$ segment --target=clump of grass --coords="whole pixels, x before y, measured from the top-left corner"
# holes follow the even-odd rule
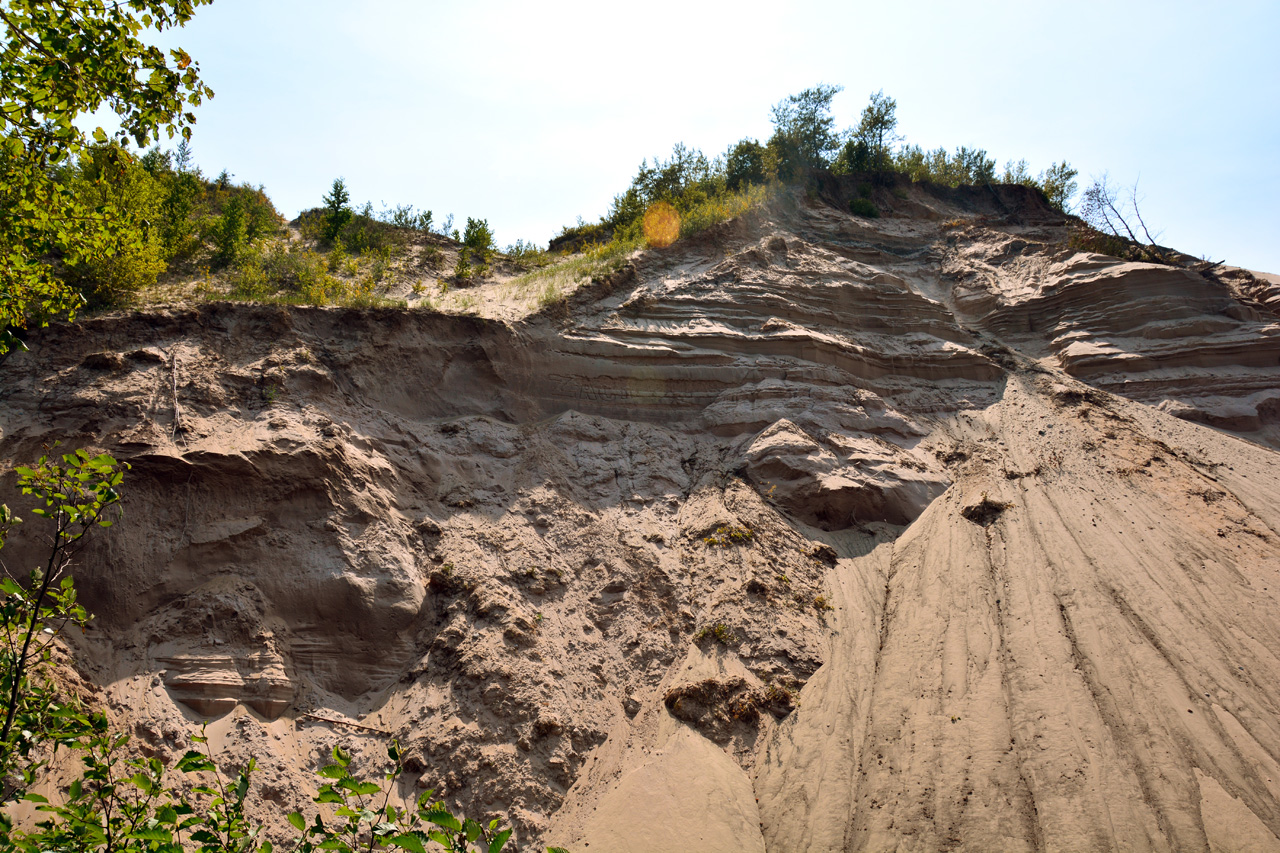
[[[563,301],[565,297],[563,292],[558,282],[551,280],[546,283],[538,297],[537,304],[540,310]]]
[[[679,236],[685,239],[714,225],[741,215],[767,201],[772,191],[768,186],[752,184],[736,192],[727,191],[709,198],[693,206],[681,214]]]
[[[711,625],[704,625],[695,636],[695,641],[699,643],[709,639],[728,647],[739,645],[741,641],[731,629],[723,623],[718,622]]]
[[[753,532],[750,528],[727,525],[721,525],[709,535],[703,538],[703,543],[709,547],[716,547],[727,548],[734,545],[751,543],[753,536]]]
[[[510,281],[504,286],[508,295],[513,298],[523,300],[531,307],[543,308],[561,301],[580,286],[586,283],[607,278],[625,265],[627,258],[641,243],[640,239],[630,240],[614,240],[606,244],[595,244],[576,254],[533,270]]]

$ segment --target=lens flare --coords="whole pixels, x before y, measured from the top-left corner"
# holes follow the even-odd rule
[[[643,221],[643,229],[646,240],[650,246],[661,248],[671,245],[679,237],[680,223],[680,217],[678,212],[669,204],[665,202],[657,202],[646,211]]]

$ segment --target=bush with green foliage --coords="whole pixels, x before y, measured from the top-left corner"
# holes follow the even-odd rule
[[[943,147],[927,152],[918,146],[902,146],[893,156],[893,170],[915,182],[929,182],[947,186],[978,185],[996,182],[995,161],[982,149],[970,149],[961,145],[951,155]]]
[[[162,206],[160,224],[160,234],[167,258],[188,258],[195,254],[199,247],[198,231],[194,218],[197,204],[202,194],[201,182],[198,173],[187,171],[175,171],[164,176],[165,199]]]
[[[61,180],[84,203],[103,213],[111,222],[94,251],[68,256],[62,272],[63,280],[81,294],[90,308],[124,303],[140,290],[153,284],[166,267],[167,257],[159,224],[162,220],[167,193],[163,182],[157,179],[128,151],[116,144],[89,148],[79,156],[75,166],[66,170]]]
[[[509,245],[502,250],[502,254],[518,268],[524,270],[546,265],[550,263],[550,259],[545,251],[532,242],[521,239],[517,239],[515,243]]]
[[[376,217],[379,221],[398,228],[425,233],[431,232],[433,215],[431,210],[423,210],[415,213],[413,205],[397,205],[391,208],[386,208]]]
[[[468,217],[462,240],[464,248],[460,251],[459,260],[460,265],[466,264],[468,257],[474,265],[474,274],[481,277],[488,273],[494,248],[494,240],[493,233],[486,220]]]
[[[1053,164],[1047,169],[1043,171],[1038,179],[1033,185],[1042,191],[1051,205],[1060,211],[1065,213],[1069,211],[1069,203],[1078,188],[1075,179],[1079,173],[1065,161]]]
[[[878,208],[870,199],[859,197],[851,200],[849,206],[851,214],[866,218],[878,218],[880,214]]]
[[[279,215],[263,190],[247,184],[223,188],[216,183],[211,190],[211,209],[221,208],[219,213],[205,220],[206,237],[214,246],[212,261],[217,266],[233,265],[241,260],[261,238],[274,234],[278,230]]]

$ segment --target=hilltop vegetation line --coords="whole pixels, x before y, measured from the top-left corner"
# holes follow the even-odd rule
[[[436,276],[441,293],[485,279],[497,254],[526,271],[554,264],[558,254],[586,249],[611,260],[643,245],[664,245],[758,206],[779,186],[804,182],[817,171],[863,176],[868,187],[906,178],[946,185],[1010,183],[1033,187],[1064,212],[1076,188],[1076,171],[1064,160],[1033,176],[1025,160],[1008,163],[1001,174],[985,149],[964,147],[926,151],[898,136],[897,102],[881,92],[873,93],[856,126],[838,130],[830,105],[840,87],[823,84],[784,99],[772,107],[773,135],[765,142],[744,138],[714,158],[678,143],[669,157],[643,161],[631,182],[597,222],[566,226],[550,245],[552,253],[520,239],[499,252],[487,219],[467,218],[464,228],[455,228],[452,214],[438,224],[432,211],[407,205],[354,206],[342,178],[289,229],[262,185],[238,182],[225,170],[210,179],[195,165],[192,149],[185,136],[172,151],[156,145],[139,152],[131,139],[101,139],[82,146],[44,168],[50,194],[77,199],[97,216],[94,249],[86,252],[61,228],[25,241],[28,258],[63,299],[50,305],[28,304],[26,317],[12,312],[4,319],[12,335],[28,321],[69,313],[78,306],[96,309],[125,306],[165,277],[206,282],[194,296],[317,304],[365,305],[388,301],[378,295],[395,276]],[[879,214],[869,199],[855,199],[851,211],[865,217]],[[452,267],[445,265],[444,249],[456,254]]]
[[[635,241],[643,236],[645,214],[657,203],[670,205],[679,216],[681,237],[727,217],[720,212],[738,211],[757,197],[759,187],[804,182],[813,172],[828,171],[840,175],[861,175],[871,185],[892,183],[896,176],[953,187],[962,185],[1019,184],[1037,189],[1056,208],[1066,213],[1077,188],[1077,171],[1064,160],[1033,176],[1026,160],[1009,161],[999,174],[994,160],[984,149],[961,146],[949,153],[944,147],[927,151],[916,145],[907,145],[898,133],[897,102],[880,91],[872,94],[856,126],[838,130],[830,103],[843,87],[821,84],[781,100],[772,107],[773,135],[764,143],[745,137],[714,158],[678,142],[668,159],[643,160],[628,189],[615,197],[607,213],[594,223],[581,222],[563,229],[551,246],[618,240]],[[864,216],[872,212],[866,205],[859,205]]]

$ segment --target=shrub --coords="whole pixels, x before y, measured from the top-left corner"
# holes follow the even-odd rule
[[[64,181],[81,203],[95,210],[94,216],[110,224],[105,230],[108,239],[87,252],[67,259],[64,275],[66,282],[79,291],[93,308],[125,303],[142,288],[152,285],[166,268],[166,255],[160,232],[154,225],[161,220],[165,196],[164,184],[122,148],[101,145],[86,152],[72,169],[64,173]]]
[[[560,233],[549,242],[549,252],[572,252],[577,251],[583,247],[595,244],[604,244],[610,242],[614,236],[614,228],[606,222],[586,223],[579,217],[576,226],[563,226]]]
[[[213,260],[216,265],[223,266],[231,265],[241,258],[249,244],[246,211],[240,198],[236,195],[223,208],[221,215],[213,220],[209,229],[209,236],[214,246]]]
[[[866,218],[878,218],[880,213],[875,204],[866,198],[859,197],[851,200],[849,206],[851,213],[858,216]]]
[[[1076,178],[1079,172],[1073,168],[1065,160],[1060,163],[1054,164],[1041,173],[1037,186],[1043,191],[1050,204],[1058,210],[1065,213],[1069,211],[1069,202],[1077,189]]]
[[[468,259],[469,252],[465,246],[459,249],[453,275],[457,280],[462,281],[469,279],[473,271]]]
[[[163,247],[155,233],[148,231],[136,242],[125,242],[114,251],[95,253],[67,267],[66,280],[84,296],[88,307],[104,307],[117,306],[128,302],[142,289],[154,284],[167,267],[164,257]]]
[[[356,254],[363,254],[371,252],[389,252],[402,250],[409,240],[406,230],[374,218],[371,214],[370,206],[366,205],[365,211],[354,213],[335,239],[340,240],[348,250]]]
[[[344,266],[347,260],[347,255],[344,244],[339,238],[334,241],[331,249],[327,256],[326,264],[329,272],[333,273],[340,272]]]
[[[475,274],[482,277],[488,272],[491,258],[494,248],[494,236],[486,220],[468,217],[462,241],[475,263]]]
[[[501,252],[520,269],[528,269],[549,264],[551,260],[547,253],[533,243],[519,239],[514,243],[509,245]]]
[[[159,228],[161,241],[167,258],[185,258],[194,254],[199,248],[198,230],[194,218],[202,192],[201,181],[195,173],[183,171],[165,174],[162,178],[165,194],[161,209]]]
[[[384,208],[377,218],[381,222],[400,228],[421,232],[430,232],[433,216],[432,211],[426,210],[416,213],[412,205],[398,205],[389,209]]]
[[[385,276],[390,264],[391,254],[389,248],[383,248],[375,253],[370,273],[371,279],[376,283],[380,283]]]

